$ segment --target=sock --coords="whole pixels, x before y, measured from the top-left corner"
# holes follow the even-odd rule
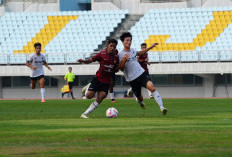
[[[44,99],[45,99],[45,88],[41,88],[41,98]]]
[[[89,87],[91,84],[89,83],[85,91],[85,97],[88,91]]]
[[[73,99],[74,97],[73,96],[73,92],[70,92],[72,97]]]
[[[154,94],[149,91],[151,90],[147,90],[148,92],[149,97],[153,95]]]
[[[111,99],[115,99],[114,93],[110,93],[110,95]]]
[[[161,97],[158,92],[157,89],[153,94],[153,95],[161,110],[164,108],[163,105],[163,103]]]
[[[96,109],[99,105],[95,100],[90,106],[90,107],[82,114],[87,115]]]

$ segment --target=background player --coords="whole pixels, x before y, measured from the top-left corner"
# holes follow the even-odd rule
[[[150,65],[150,62],[148,62],[149,58],[148,60],[148,54],[147,52],[145,53],[144,54],[137,57],[137,59],[141,66],[145,71],[146,74],[149,75],[149,71],[147,65]],[[146,43],[142,43],[141,46],[141,50],[143,50],[141,51],[146,50],[147,46],[147,45]],[[151,90],[147,90],[148,92],[149,98],[152,99],[154,98],[153,95],[154,94],[149,91]],[[132,88],[129,88],[127,92],[127,96],[130,96],[132,92]]]
[[[96,101],[93,102],[90,106],[81,116],[81,118],[88,118],[87,115],[97,108],[104,98],[106,98],[112,79],[112,74],[118,71],[118,66],[119,60],[118,55],[115,55],[116,45],[117,47],[117,41],[114,39],[110,39],[109,42],[107,49],[103,50],[93,57],[89,59],[85,60],[79,59],[78,62],[88,64],[97,61],[100,63],[100,67],[90,85],[87,92],[86,96],[89,100],[95,96],[96,92],[98,92],[97,95]]]
[[[141,108],[145,109],[145,105],[143,102],[143,97],[141,94],[141,88],[142,86],[150,90],[159,106],[161,111],[163,115],[166,115],[167,111],[167,109],[163,107],[163,103],[161,97],[151,81],[150,77],[141,66],[137,60],[137,56],[143,55],[145,53],[156,46],[157,45],[156,43],[152,44],[152,46],[146,49],[141,51],[137,51],[131,48],[132,38],[132,34],[128,32],[121,34],[120,39],[124,47],[124,48],[119,54],[120,65],[120,70],[122,70],[125,76],[126,81],[129,82],[130,85],[137,99],[137,102],[140,104]]]
[[[66,74],[64,78],[64,79],[67,83],[69,86],[69,92],[62,93],[62,99],[64,95],[68,93],[71,93],[72,99],[76,99],[73,97],[73,91],[72,90],[73,84],[75,77],[74,73],[72,71],[72,67],[69,67],[68,70],[70,72],[66,73]]]
[[[40,85],[41,91],[41,98],[42,98],[41,102],[45,102],[45,90],[44,85],[45,81],[44,76],[43,65],[44,65],[50,70],[52,69],[49,67],[43,54],[41,54],[41,44],[39,43],[34,43],[35,53],[30,56],[27,60],[26,64],[30,69],[31,67],[31,72],[30,76],[31,80],[31,84],[30,85],[32,89],[35,89],[36,87],[36,81],[38,80]]]

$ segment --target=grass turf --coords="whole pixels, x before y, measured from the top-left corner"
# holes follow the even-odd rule
[[[110,100],[105,100],[94,112],[90,114],[90,119],[80,119],[79,117],[87,108],[93,100],[49,100],[45,103],[41,103],[37,100],[0,101],[0,156],[62,156],[66,157],[71,156],[139,156],[156,156],[169,157],[174,156],[197,157],[207,156],[211,157],[215,156],[232,157],[232,99],[163,99],[164,103],[168,110],[168,116],[162,116],[159,109],[154,100],[145,100],[147,108],[145,113],[133,99],[116,100],[116,103],[111,103]],[[109,119],[105,118],[105,113],[106,109],[113,106],[119,111],[119,119]]]

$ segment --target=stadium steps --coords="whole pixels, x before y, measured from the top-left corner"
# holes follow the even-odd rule
[[[121,34],[124,32],[128,32],[131,28],[133,26],[137,23],[135,22],[138,22],[143,15],[127,15],[126,17],[116,29],[110,36],[110,37],[115,39],[117,40],[119,39]],[[104,41],[103,41],[101,45],[98,46],[98,50],[97,48],[96,51],[99,51],[107,47],[105,47],[106,40]]]

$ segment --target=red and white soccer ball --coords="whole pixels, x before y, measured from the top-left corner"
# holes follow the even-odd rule
[[[117,118],[118,116],[118,112],[115,108],[111,107],[112,108],[107,109],[106,113],[106,117],[109,118]]]

